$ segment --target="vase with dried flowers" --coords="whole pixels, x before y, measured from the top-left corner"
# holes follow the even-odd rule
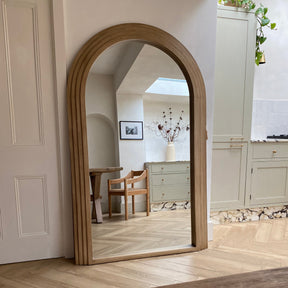
[[[161,119],[160,121],[153,121],[152,125],[150,127],[155,133],[157,136],[161,136],[167,143],[166,157],[166,161],[175,161],[175,148],[174,143],[175,141],[178,137],[180,133],[185,131],[189,131],[190,127],[188,122],[187,124],[183,119],[183,116],[184,110],[182,110],[179,116],[179,118],[177,117],[175,121],[173,118],[174,117],[171,106],[170,108],[169,106],[168,111],[163,110],[162,114]]]

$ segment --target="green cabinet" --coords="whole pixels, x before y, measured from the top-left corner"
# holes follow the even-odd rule
[[[252,143],[249,155],[250,159],[248,169],[249,173],[247,173],[246,202],[248,207],[268,205],[266,206],[288,204],[288,142],[275,142],[265,143]]]
[[[211,199],[211,209],[218,210],[230,210],[244,208],[245,190],[246,167],[247,149],[247,143],[213,143],[212,164],[212,175],[211,184],[212,188]]]
[[[216,51],[215,76],[214,126],[213,137],[211,195],[211,209],[216,210],[223,210],[243,208],[245,204],[245,189],[247,154],[251,131],[252,106],[253,98],[254,61],[255,45],[256,21],[255,14],[231,7],[219,6],[217,16]]]
[[[190,161],[177,161],[175,162],[149,162],[145,163],[145,168],[149,168],[149,175],[150,197],[150,203],[156,203],[168,201],[190,201]]]

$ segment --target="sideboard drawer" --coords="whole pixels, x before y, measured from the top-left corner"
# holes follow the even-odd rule
[[[254,143],[253,145],[253,149],[252,158],[255,159],[264,159],[283,158],[288,158],[288,143],[282,143],[276,142],[274,143]]]
[[[180,188],[175,186],[170,186],[170,188],[169,188],[162,186],[155,187],[153,188],[151,202],[172,201],[189,201],[190,199],[190,186],[188,185],[186,186],[181,186]]]
[[[162,174],[153,175],[152,173],[151,178],[151,183],[153,186],[156,185],[174,185],[189,184],[190,182],[190,175],[188,174],[177,174],[161,175]]]
[[[190,170],[190,164],[188,163],[170,163],[166,164],[157,164],[151,165],[151,172],[154,173],[176,173],[189,172]]]

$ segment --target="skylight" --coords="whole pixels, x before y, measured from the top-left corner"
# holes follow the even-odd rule
[[[186,80],[180,79],[163,78],[159,77],[145,92],[155,94],[170,95],[185,96],[189,96],[189,92],[188,87]]]

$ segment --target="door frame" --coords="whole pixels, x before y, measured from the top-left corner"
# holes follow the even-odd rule
[[[62,212],[63,241],[62,245],[63,249],[63,256],[67,258],[73,258],[74,256],[72,204],[70,166],[69,143],[67,110],[66,93],[67,72],[66,61],[63,59],[66,59],[65,35],[64,14],[64,0],[49,0],[51,9],[52,31],[52,40],[54,43],[53,48],[55,62],[54,63],[54,72],[55,90],[57,121],[58,137],[59,140],[58,145],[58,158],[59,176],[60,182],[59,186],[60,192],[59,198],[61,202]]]

